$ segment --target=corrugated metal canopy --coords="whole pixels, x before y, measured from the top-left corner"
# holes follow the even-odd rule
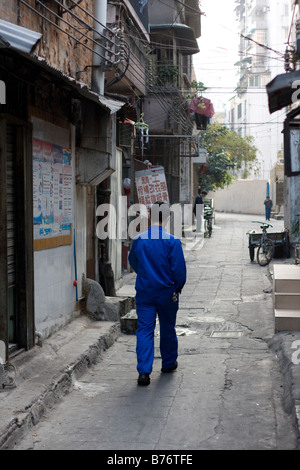
[[[98,94],[90,90],[87,85],[72,78],[64,74],[59,70],[52,66],[44,59],[32,53],[33,48],[41,38],[42,34],[30,30],[0,19],[0,48],[10,50],[12,54],[18,53],[36,65],[38,65],[50,74],[61,80],[76,92],[78,95],[83,97],[100,105],[110,111],[111,114],[116,113],[125,103],[121,101],[114,100]]]
[[[96,103],[97,104],[101,105],[108,110],[113,114],[117,112],[123,105],[124,107],[125,102],[112,99],[96,93],[90,90],[87,85],[72,78],[64,74],[59,70],[49,65],[46,60],[39,57],[30,56],[31,61],[41,66],[42,68],[53,76],[59,79],[76,92],[76,94]]]
[[[42,34],[36,32],[28,29],[0,19],[0,47],[7,47],[9,46],[15,49],[29,54],[37,43],[41,38]]]

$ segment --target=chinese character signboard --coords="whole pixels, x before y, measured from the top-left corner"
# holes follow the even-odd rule
[[[136,186],[139,203],[149,207],[157,201],[161,201],[169,203],[169,199],[165,175],[163,166],[149,169],[136,172],[135,177]]]

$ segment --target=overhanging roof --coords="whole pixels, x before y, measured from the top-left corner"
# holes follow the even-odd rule
[[[13,54],[21,55],[32,63],[42,68],[51,75],[54,76],[64,82],[68,87],[72,89],[80,96],[96,103],[109,110],[112,115],[119,110],[125,103],[121,101],[114,100],[98,94],[90,90],[87,85],[74,79],[64,74],[58,69],[52,66],[44,59],[32,53],[34,48],[42,36],[41,34],[0,19],[0,49],[5,49]]]
[[[31,56],[31,61],[40,66],[51,75],[56,77],[62,81],[71,88],[80,96],[96,103],[103,106],[113,114],[120,110],[124,106],[125,102],[121,101],[114,100],[98,94],[90,90],[87,85],[72,78],[64,74],[59,70],[49,65],[46,60],[38,57]]]
[[[0,47],[11,47],[20,51],[30,54],[37,43],[41,38],[42,34],[0,19]]]
[[[179,46],[182,48],[181,51],[183,55],[190,55],[198,53],[200,50],[193,29],[186,25],[178,23],[172,24],[150,24],[149,27],[151,33],[162,31],[167,31],[169,35],[174,35],[174,36],[178,42]]]

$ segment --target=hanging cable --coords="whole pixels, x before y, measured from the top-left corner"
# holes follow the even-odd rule
[[[250,41],[256,44],[261,47],[271,51],[283,57],[284,57],[284,53],[282,53],[271,48],[265,45],[260,43],[249,37],[244,35],[241,33],[238,34],[245,39]]]
[[[290,43],[290,39],[292,28],[294,23],[294,19],[296,7],[297,5],[297,1],[294,2],[294,7],[292,16],[291,23],[288,36],[287,41],[288,46]]]
[[[69,33],[52,21],[36,9],[27,3],[23,0],[19,0],[20,2],[21,3],[37,14],[52,25],[63,33],[65,34],[72,39],[77,43],[79,43],[84,47],[93,53],[94,53],[103,59],[107,60],[109,62],[113,65],[114,62],[108,59],[104,56],[90,47],[86,44],[83,43],[70,33]],[[92,42],[96,42],[92,40],[94,39],[89,38]],[[35,0],[39,3],[42,3],[38,1],[40,0]],[[51,13],[55,14],[50,10]],[[45,6],[43,5],[45,9],[46,7]],[[60,16],[59,19],[61,20]]]
[[[85,22],[82,18],[80,18],[74,13],[66,7],[65,6],[65,11],[69,13],[76,21],[86,27],[86,29],[92,31],[101,37],[113,46],[117,47],[117,45],[114,41],[110,39],[105,35],[96,30],[96,29],[89,24]],[[56,14],[51,10],[46,7],[45,8],[57,17],[70,26],[74,29],[76,30],[77,29],[73,26],[67,21],[63,20],[60,16]],[[54,0],[55,3],[62,7],[64,7],[63,3],[59,0]],[[84,34],[83,35],[83,36],[89,38],[87,39],[93,40],[92,39]],[[104,47],[102,48],[106,50],[107,51],[109,51],[109,49]],[[41,4],[41,0],[37,0],[39,4]],[[103,28],[106,29],[105,25]],[[77,3],[76,6],[78,6]],[[75,6],[72,7],[75,8]]]

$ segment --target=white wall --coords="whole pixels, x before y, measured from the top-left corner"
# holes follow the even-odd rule
[[[236,180],[231,185],[224,189],[220,189],[209,193],[207,197],[214,199],[214,207],[216,211],[234,213],[254,214],[258,215],[265,214],[265,210],[264,201],[266,197],[267,184],[267,180]]]

